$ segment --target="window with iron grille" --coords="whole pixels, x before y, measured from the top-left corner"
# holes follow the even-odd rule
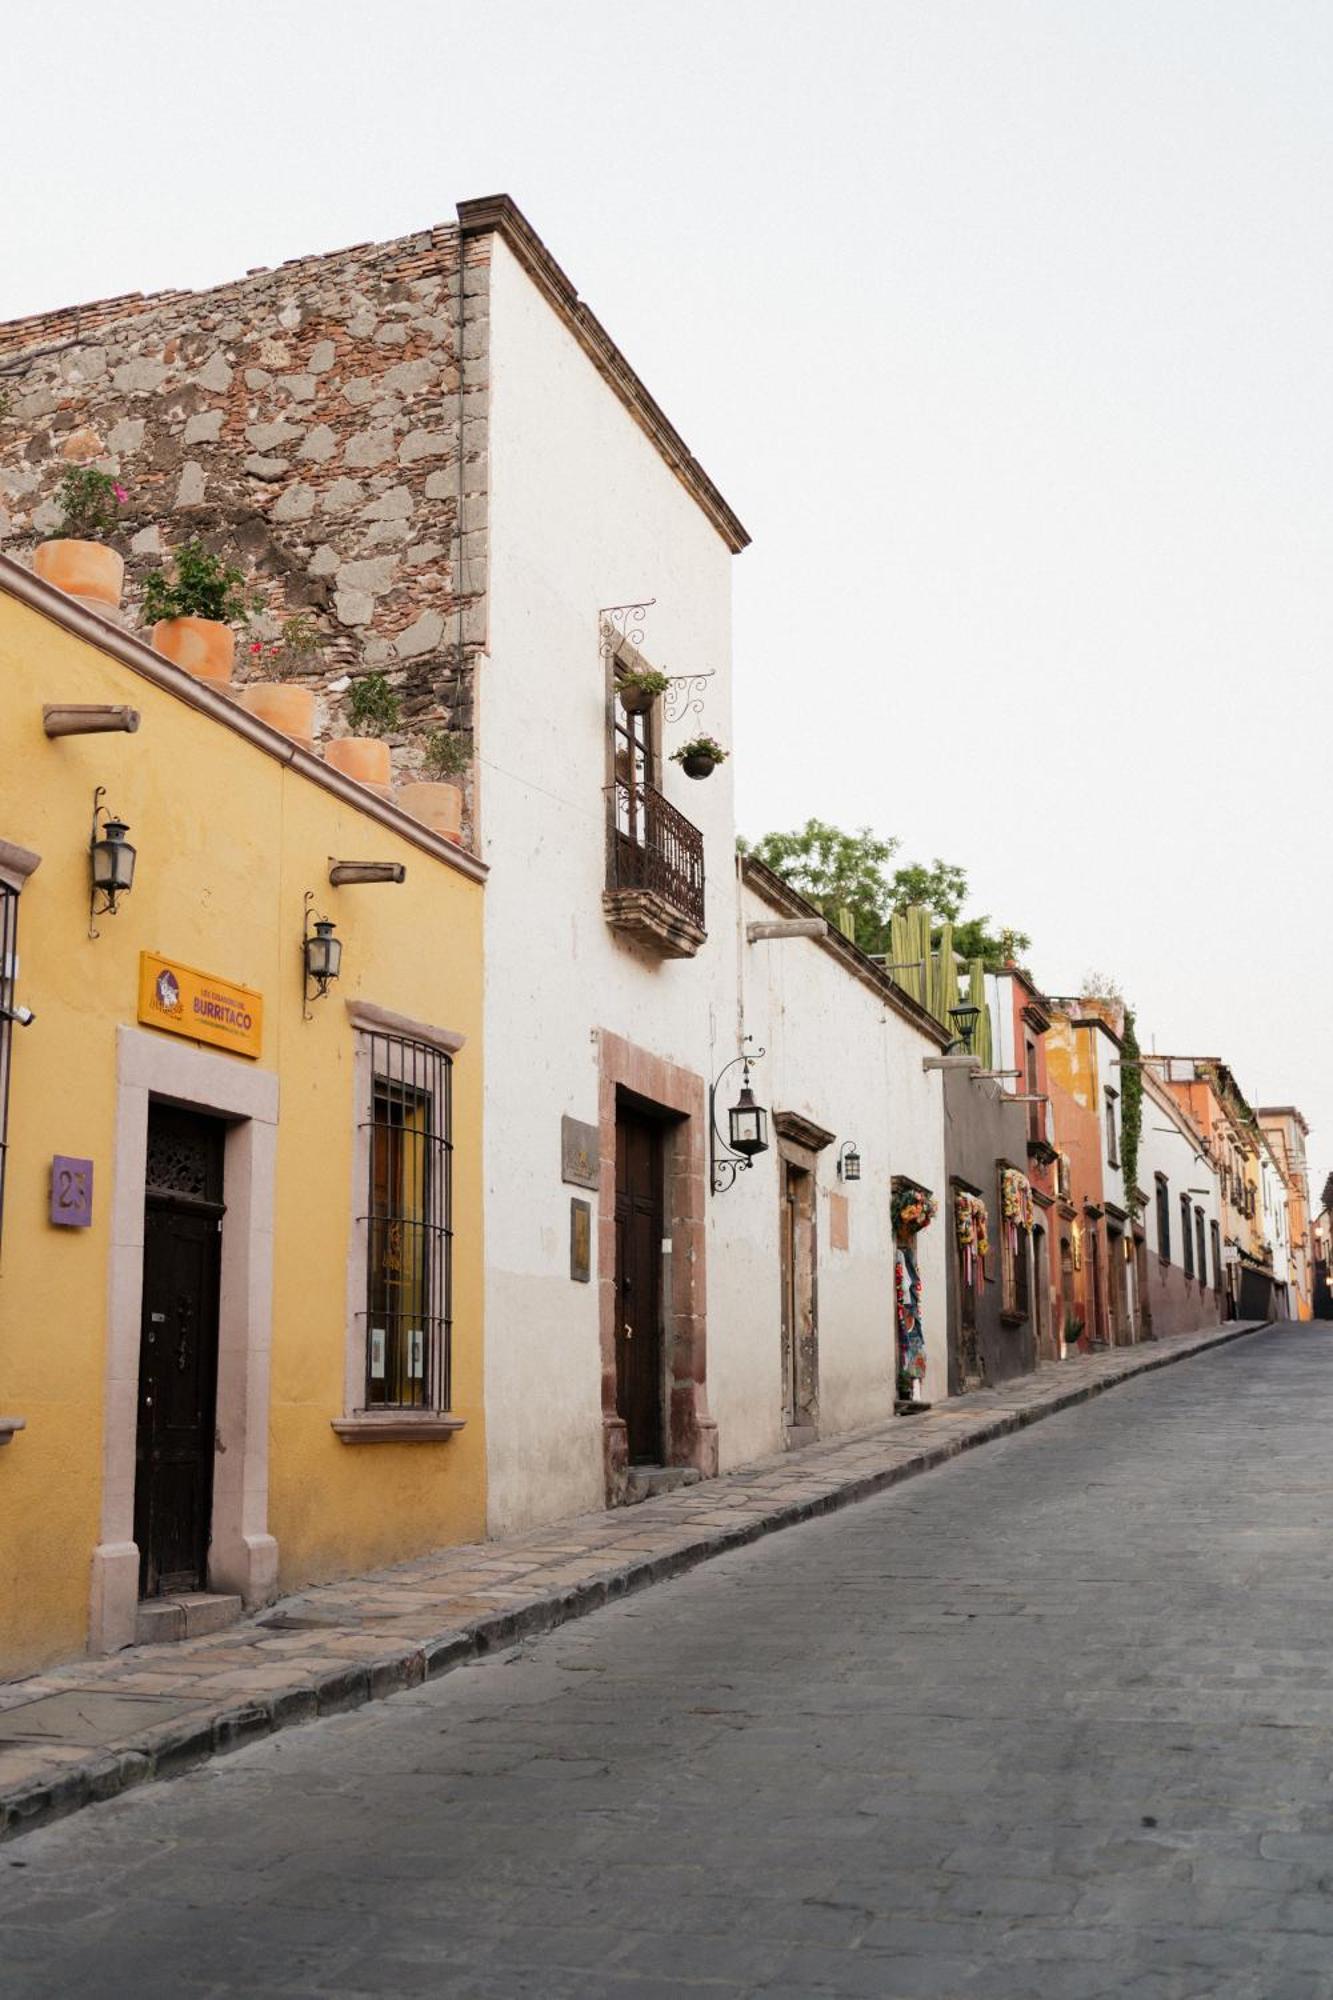
[[[1194,1276],[1194,1260],[1190,1205],[1187,1194],[1183,1194],[1179,1197],[1180,1203],[1182,1242],[1182,1265],[1187,1278]]]
[[[3,1228],[5,1182],[8,1145],[8,1120],[9,1088],[14,1022],[12,1013],[15,1003],[15,984],[17,972],[17,932],[18,890],[9,884],[0,881],[0,1232]]]
[[[1156,1183],[1156,1212],[1159,1255],[1163,1261],[1169,1261],[1171,1250],[1171,1235],[1168,1184],[1165,1177],[1159,1174],[1155,1177]]]
[[[395,1035],[370,1032],[369,1175],[366,1229],[365,1409],[447,1411],[450,1402],[452,1202],[451,1057],[438,1048]]]
[[[1214,1220],[1210,1225],[1212,1259],[1213,1289],[1220,1294],[1222,1288],[1222,1275],[1219,1224]]]
[[[1201,1290],[1207,1285],[1207,1264],[1205,1219],[1202,1209],[1196,1206],[1194,1211],[1196,1238],[1197,1274]]]

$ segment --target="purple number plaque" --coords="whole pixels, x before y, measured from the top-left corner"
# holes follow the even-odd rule
[[[50,1216],[51,1224],[62,1227],[81,1228],[90,1226],[92,1219],[93,1167],[92,1160],[56,1155],[52,1159]]]

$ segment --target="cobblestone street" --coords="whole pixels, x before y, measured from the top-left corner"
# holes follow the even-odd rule
[[[167,1785],[146,1786],[0,1848],[0,1991],[22,1995],[537,1995],[583,2000],[819,1995],[1295,2000],[1333,1994],[1333,1476],[1329,1469],[1333,1347],[1325,1327],[1305,1325],[1221,1346],[969,1453],[875,1499],[742,1550],[432,1684],[261,1742]]]

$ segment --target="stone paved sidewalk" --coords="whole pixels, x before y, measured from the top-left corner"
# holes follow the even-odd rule
[[[386,1696],[771,1533],[856,1502],[957,1455],[1143,1373],[1260,1330],[1257,1322],[1236,1324],[1044,1367],[1034,1376],[944,1404],[927,1413],[769,1459],[625,1510],[581,1516],[524,1537],[433,1552],[387,1569],[304,1592],[229,1630],[175,1644],[136,1647],[107,1660],[82,1660],[0,1688],[0,1839],[22,1832],[151,1778],[165,1778],[274,1730]]]

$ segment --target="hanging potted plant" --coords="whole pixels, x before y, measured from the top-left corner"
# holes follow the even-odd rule
[[[456,843],[461,842],[463,795],[462,787],[453,780],[465,774],[472,760],[465,737],[441,728],[428,736],[423,746],[422,769],[426,776],[400,786],[396,802],[409,814]]]
[[[287,618],[276,641],[253,640],[249,645],[250,665],[257,670],[267,657],[276,679],[253,679],[240,690],[240,705],[307,748],[312,747],[315,715],[315,694],[311,689],[284,681],[283,675],[314,672],[320,649],[320,636],[308,614],[296,613]]]
[[[324,751],[326,763],[363,783],[387,792],[391,783],[391,751],[385,738],[398,728],[401,717],[401,700],[382,673],[373,673],[354,681],[347,700],[346,713],[350,728],[348,735],[325,742]]]
[[[35,548],[32,566],[38,576],[69,594],[115,607],[120,605],[124,574],[124,560],[117,551],[106,545],[106,538],[116,530],[120,509],[128,496],[125,488],[110,475],[90,465],[67,469],[57,489],[56,499],[61,511],[61,524],[54,534]]]
[[[246,620],[260,602],[246,592],[243,572],[205,549],[198,540],[191,540],[175,551],[173,580],[159,569],[146,580],[142,609],[144,621],[152,624],[152,646],[197,678],[220,684],[230,683],[234,659],[235,640],[232,625]]]
[[[729,755],[715,739],[707,735],[701,735],[692,739],[672,753],[672,760],[681,764],[687,776],[697,780],[707,778]]]
[[[647,713],[670,684],[669,677],[652,669],[626,669],[618,675],[616,691],[622,707],[629,714]]]

